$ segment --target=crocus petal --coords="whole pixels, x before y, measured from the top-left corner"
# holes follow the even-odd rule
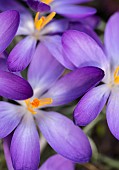
[[[118,30],[119,26],[119,23],[117,22],[119,18],[119,12],[118,12],[114,14],[109,20],[106,26],[105,35],[105,39],[104,37],[106,49],[107,50],[108,56],[109,57],[111,61],[109,62],[113,62],[114,65],[119,65],[119,28]]]
[[[17,10],[20,14],[20,22],[16,35],[28,35],[33,32],[34,28],[34,22],[31,14],[27,8],[26,8],[20,3],[15,0],[10,0],[12,1],[6,0],[1,0],[0,3],[1,1],[0,5],[0,9],[1,11],[10,10]]]
[[[33,95],[33,91],[30,85],[27,81],[20,77],[9,72],[1,71],[0,72],[0,95],[7,98],[17,100],[24,100],[31,97]]]
[[[42,40],[42,41],[44,44],[48,49],[53,56],[65,67],[71,70],[74,70],[76,68],[71,62],[68,58],[64,58],[62,46],[61,40],[61,36],[55,35],[53,36],[47,36],[43,39]]]
[[[7,57],[8,57],[7,53],[3,52],[5,53],[1,53],[0,56],[0,70],[4,71],[8,71],[7,64],[6,65],[7,61]]]
[[[28,169],[30,170],[34,170],[38,169],[38,165],[40,160],[40,153],[39,138],[38,133],[36,128],[35,123],[32,116],[30,112],[28,114],[27,112],[22,120],[22,121],[17,128],[14,133],[12,138],[10,152],[11,150],[11,154],[13,165],[15,170],[21,169],[22,170]]]
[[[40,95],[45,91],[49,89],[52,85],[61,75],[64,70],[64,67],[51,55],[46,47],[41,43],[38,44],[40,45],[38,45],[29,68],[28,73],[28,79],[33,88],[37,90],[38,95]],[[40,64],[40,68],[39,66]]]
[[[13,39],[15,35],[19,25],[19,13],[17,11],[13,10],[10,10],[0,13],[0,26],[1,24],[0,29],[0,53],[2,52],[6,49]]]
[[[8,57],[7,63],[8,65],[8,69],[13,72],[21,71],[25,69],[28,65],[30,62],[35,51],[36,44],[36,40],[32,37],[31,36],[27,37],[20,41],[13,49],[10,53]]]
[[[103,49],[104,48],[103,45],[98,36],[93,30],[93,29],[86,25],[81,23],[73,22],[70,24],[70,29],[73,30],[79,30],[77,31],[83,32],[87,34],[95,40],[99,46]]]
[[[41,2],[38,0],[27,0],[27,3],[31,9],[32,8],[34,11],[41,12],[45,12],[50,10],[50,6],[46,4]]]
[[[117,91],[113,91],[110,96],[107,106],[106,114],[107,120],[108,125],[111,132],[115,137],[116,138],[119,140],[119,111],[118,96],[119,98],[118,93],[118,88]]]
[[[88,124],[94,120],[96,118],[103,108],[109,96],[110,92],[109,88],[105,85],[101,85],[101,86],[96,87],[91,90],[86,93],[88,94],[85,94],[79,102],[75,109],[74,114],[74,116],[75,124],[80,126],[84,126]]]
[[[73,163],[69,160],[57,154],[50,157],[50,158],[46,160],[44,164],[38,169],[41,170],[67,170],[65,169],[70,170],[74,170],[74,163]]]
[[[81,129],[79,127],[75,126],[71,120],[64,116],[58,113],[54,112],[37,111],[40,113],[36,114],[36,118],[38,123],[38,125],[41,131],[48,142],[54,150],[63,156],[75,162],[78,162],[83,163],[89,161],[89,160],[91,157],[91,150],[90,145],[88,139]]]
[[[94,8],[81,6],[75,5],[69,5],[71,4],[64,5],[60,4],[62,5],[57,5],[53,6],[53,9],[51,9],[57,13],[69,18],[81,18],[89,16],[96,13],[96,10]]]
[[[74,30],[70,30],[65,32],[62,39],[63,47],[64,52],[67,58],[71,60],[74,65],[78,67],[81,66],[96,66],[100,67],[104,69],[106,69],[107,65],[107,59],[102,49],[96,42],[95,40],[94,40],[88,35],[83,32],[81,32]]]
[[[66,30],[68,29],[69,23],[67,19],[60,19],[58,20],[53,20],[53,22],[51,22],[44,27],[40,32],[42,35],[45,34],[51,35],[52,34],[62,33]]]
[[[0,138],[3,138],[10,134],[16,127],[19,123],[20,122],[22,117],[24,113],[23,113],[24,111],[20,108],[22,107],[18,106],[5,102],[2,102],[1,100],[0,105],[0,123],[1,121],[0,126]]]
[[[4,153],[7,164],[8,170],[14,170],[12,163],[10,151],[10,147],[12,135],[10,133],[10,135],[5,138],[4,137],[3,143]]]
[[[41,97],[51,97],[53,101],[52,106],[56,106],[66,104],[72,101],[81,96],[85,93],[91,88],[97,84],[103,77],[104,76],[104,72],[101,69],[93,67],[84,67],[71,72],[72,73],[69,73],[60,79],[51,87],[47,93],[43,96]]]
[[[88,17],[87,17],[82,20],[81,18],[79,21],[80,22],[83,24],[88,26],[94,30],[96,27],[97,29],[97,27],[99,24],[101,20],[99,16],[93,15]]]

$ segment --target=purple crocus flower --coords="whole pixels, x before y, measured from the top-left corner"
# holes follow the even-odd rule
[[[117,12],[110,18],[106,26],[105,34],[104,39],[105,46],[102,48],[96,42],[96,41],[86,34],[82,32],[74,31],[75,30],[67,31],[63,36],[63,44],[65,55],[76,67],[89,66],[95,66],[99,67],[103,69],[105,73],[105,76],[103,80],[103,84],[100,85],[90,90],[79,102],[74,112],[74,116],[75,122],[77,125],[84,126],[88,124],[96,118],[103,108],[107,101],[107,108],[106,112],[107,122],[110,130],[114,136],[118,139],[119,139],[119,117],[118,112],[119,108],[118,103],[119,78],[119,61],[118,57],[119,53],[119,28],[118,30],[119,25],[117,21],[118,21],[119,17],[119,13]]]
[[[50,43],[50,39],[55,36],[50,36],[57,33],[61,33],[65,30],[66,30],[68,26],[68,22],[67,21],[63,19],[49,23],[53,18],[55,16],[55,12],[51,12],[47,17],[43,16],[39,19],[39,13],[36,14],[35,20],[33,20],[32,16],[32,14],[30,18],[28,13],[28,20],[23,20],[23,13],[22,16],[22,21],[23,21],[20,26],[20,28],[17,33],[17,35],[25,35],[26,37],[19,42],[13,49],[9,55],[8,60],[8,68],[9,70],[14,72],[16,71],[20,71],[26,68],[32,59],[32,57],[34,53],[36,48],[36,44],[39,40],[42,42],[46,41],[49,45]],[[25,14],[24,16],[26,19],[27,14]]]
[[[33,9],[36,11],[44,12],[46,10],[47,12],[48,8],[48,4],[49,6],[51,11],[55,11],[56,13],[64,16],[70,18],[82,18],[92,15],[96,13],[96,10],[95,9],[90,7],[81,6],[75,5],[77,4],[86,3],[84,2],[89,2],[92,0],[40,0],[40,3],[39,0],[27,0],[28,5]]]
[[[61,77],[64,70],[63,66],[59,64],[55,58],[51,55],[46,47],[41,43],[40,43],[37,48],[33,57],[33,59],[28,70],[28,79],[34,91],[34,96],[31,98],[24,101],[17,101],[21,105],[16,105],[5,102],[0,102],[0,122],[1,120],[0,129],[0,138],[4,138],[12,132],[14,131],[10,146],[10,152],[13,164],[15,170],[19,169],[23,169],[36,170],[38,167],[40,156],[39,136],[35,124],[35,122],[51,147],[57,152],[67,158],[75,162],[79,162],[81,163],[89,161],[91,154],[91,150],[89,142],[86,136],[80,128],[74,125],[72,121],[66,117],[60,114],[53,111],[45,111],[41,108],[63,105],[68,103],[74,100],[85,93],[89,89],[96,84],[103,78],[104,74],[102,70],[98,68],[94,67],[87,67],[76,70],[66,75]],[[39,68],[39,63],[43,63],[41,64]]]
[[[74,165],[75,167],[74,163],[69,160],[65,158],[60,155],[56,154],[57,155],[54,155],[47,159],[44,163],[39,169],[40,170],[67,170],[65,169],[70,170],[74,170],[75,169]]]

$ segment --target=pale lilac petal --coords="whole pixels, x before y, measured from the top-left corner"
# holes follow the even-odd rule
[[[28,80],[32,86],[33,88],[37,90],[38,95],[40,95],[51,87],[54,82],[60,77],[64,70],[64,67],[51,55],[46,47],[41,43],[38,44],[40,45],[38,45],[34,55],[28,71]]]
[[[19,25],[19,13],[17,11],[13,10],[10,10],[0,13],[0,26],[1,24],[0,29],[0,53],[1,53],[6,49],[13,39],[15,35]]]
[[[35,51],[36,44],[36,40],[32,37],[30,36],[28,37],[27,37],[20,41],[13,49],[10,53],[8,57],[7,63],[8,65],[8,69],[13,72],[21,71],[25,69],[29,64],[31,61],[33,55]]]
[[[93,39],[88,35],[83,32],[81,32],[74,30],[70,30],[65,32],[62,39],[63,47],[64,52],[67,58],[72,61],[73,64],[78,67],[85,66],[97,66],[103,68],[101,69],[106,69],[108,64],[107,58],[106,57],[102,49],[96,42],[94,39]]]
[[[111,17],[108,22],[106,26],[105,35],[104,39],[107,53],[109,58],[110,58],[111,61],[110,62],[115,65],[117,65],[115,66],[119,65],[119,28],[118,30],[119,26],[119,22],[117,22],[119,18],[119,12],[118,12],[113,15]]]
[[[45,34],[51,35],[52,34],[62,33],[66,30],[67,30],[69,25],[69,21],[66,19],[61,19],[57,20],[53,20],[53,22],[51,22],[48,24],[40,31],[42,35]]]
[[[83,163],[89,161],[91,157],[91,148],[88,139],[81,129],[79,127],[75,126],[73,122],[71,120],[64,116],[60,114],[55,112],[51,112],[39,111],[39,113],[35,115],[38,123],[38,125],[42,133],[46,139],[47,141],[54,150],[63,156],[75,162]]]
[[[54,155],[47,159],[43,165],[38,169],[41,170],[67,170],[65,169],[70,170],[74,170],[74,163],[67,159],[57,154],[55,155]]]
[[[21,107],[22,106],[16,106],[16,105],[1,101],[0,102],[0,123],[1,121],[0,126],[0,138],[3,138],[10,134],[17,126],[21,120],[23,116],[24,112]]]
[[[96,13],[96,9],[89,7],[80,6],[76,5],[69,4],[63,5],[58,4],[54,6],[53,7],[52,11],[54,11],[58,14],[60,14],[66,17],[71,18],[81,18],[86,17],[92,15]]]
[[[109,99],[107,106],[106,114],[107,120],[108,125],[111,132],[114,136],[116,138],[119,140],[119,105],[118,101],[119,97],[118,94],[118,89],[115,90],[115,88],[113,92],[112,90],[112,92]]]
[[[19,27],[17,31],[16,35],[29,35],[33,34],[34,30],[34,21],[32,16],[30,12],[29,14],[29,11],[25,11],[27,12],[21,12],[20,15],[20,22]]]
[[[81,32],[83,32],[87,34],[95,40],[99,46],[103,49],[104,48],[102,43],[98,36],[93,30],[93,29],[86,25],[79,22],[77,23],[78,22],[73,22],[70,24],[70,28],[69,29],[73,30],[77,30]]]
[[[53,102],[50,106],[56,106],[66,104],[74,100],[79,97],[80,97],[85,93],[91,88],[97,84],[98,83],[99,83],[102,78],[103,78],[104,74],[102,70],[98,68],[94,67],[84,67],[71,72],[66,75],[60,79],[51,87],[47,93],[42,96],[42,98],[52,98]]]
[[[20,77],[16,75],[9,72],[1,71],[0,72],[0,95],[6,98],[16,100],[24,100],[31,97],[33,95],[33,91],[30,85],[27,81]]]
[[[8,169],[9,170],[14,170],[11,158],[10,149],[10,147],[12,135],[10,133],[10,135],[5,138],[4,137],[3,143],[4,153],[7,165]]]
[[[96,118],[103,108],[105,104],[106,103],[110,93],[110,89],[105,85],[101,85],[101,86],[96,87],[86,93],[79,102],[75,109],[74,114],[74,116],[75,124],[80,126],[84,126],[90,123],[91,122]]]
[[[71,70],[74,70],[76,68],[71,62],[68,58],[64,58],[62,45],[61,40],[61,36],[57,35],[53,35],[55,36],[48,36],[43,39],[42,40],[42,41],[44,44],[48,49],[53,56],[65,67]]]
[[[30,112],[26,112],[26,113],[22,121],[16,129],[13,135],[11,143],[11,148],[10,148],[13,165],[15,170],[27,170],[25,169],[33,170],[37,170],[38,168],[39,163],[40,159],[40,153],[39,138],[38,133],[36,128],[35,123],[32,116]]]

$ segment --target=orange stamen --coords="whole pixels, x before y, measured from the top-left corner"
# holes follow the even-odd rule
[[[115,84],[119,84],[119,66],[115,69],[114,76],[114,82]]]
[[[34,109],[42,106],[52,104],[53,101],[52,98],[47,98],[41,99],[35,98],[31,103],[30,100],[31,99],[25,100],[26,106],[27,104],[27,108],[32,114],[36,114],[37,113]]]
[[[35,28],[39,31],[53,19],[56,14],[56,12],[52,12],[46,17],[42,16],[39,20],[39,16],[41,14],[38,12],[37,11],[34,22]]]

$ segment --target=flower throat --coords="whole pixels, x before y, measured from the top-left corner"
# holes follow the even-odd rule
[[[38,113],[33,109],[35,109],[42,106],[52,104],[53,101],[52,98],[47,98],[41,99],[35,98],[31,103],[30,99],[25,100],[26,105],[28,110],[29,111],[33,114],[34,114]]]

